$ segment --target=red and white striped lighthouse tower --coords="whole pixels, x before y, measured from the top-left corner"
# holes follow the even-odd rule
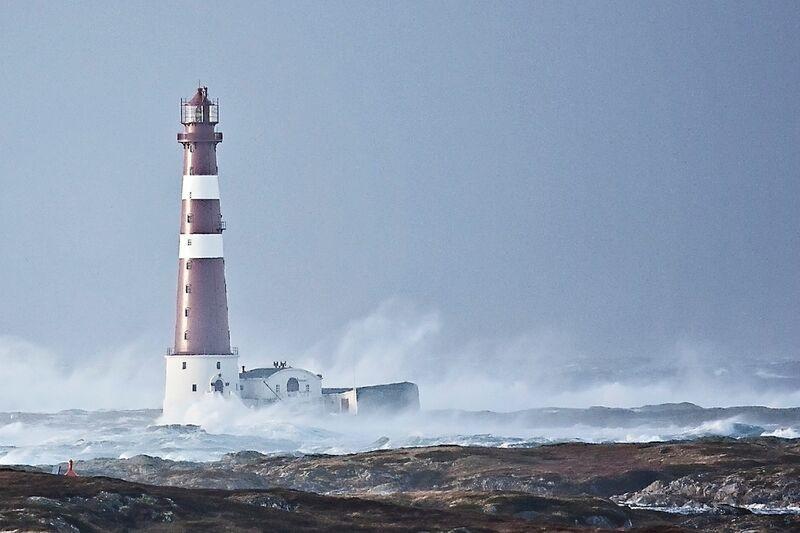
[[[178,142],[183,146],[183,169],[175,334],[174,345],[166,357],[166,385],[164,405],[165,414],[176,411],[206,394],[219,394],[226,397],[239,392],[238,355],[231,349],[225,276],[222,232],[226,228],[221,213],[216,149],[222,138],[222,133],[215,131],[219,115],[218,102],[208,99],[206,87],[200,87],[190,100],[181,100],[181,121],[185,130],[177,135]]]

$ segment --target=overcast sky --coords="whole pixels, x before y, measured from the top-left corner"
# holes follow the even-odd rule
[[[458,347],[552,331],[597,363],[666,357],[681,343],[696,343],[731,361],[798,357],[800,332],[800,13],[795,2],[310,2],[16,2],[0,5],[0,181],[0,237],[0,333],[45,347],[75,361],[134,343],[142,348],[134,355],[158,365],[173,336],[181,166],[179,98],[191,96],[199,79],[220,102],[222,142],[219,157],[232,339],[252,362],[303,353],[389,302],[403,302],[398,321],[408,314],[436,315],[438,349],[458,365]]]

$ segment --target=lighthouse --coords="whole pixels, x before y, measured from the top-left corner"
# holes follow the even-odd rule
[[[206,87],[199,87],[192,98],[180,100],[180,114],[183,131],[176,136],[183,149],[183,165],[174,346],[167,351],[164,415],[179,413],[185,407],[207,395],[227,397],[238,394],[239,386],[238,350],[231,349],[223,248],[223,232],[226,226],[221,213],[219,179],[216,154],[217,147],[222,141],[222,133],[215,130],[219,117],[218,100],[209,100]]]
[[[180,114],[183,131],[176,136],[183,149],[183,164],[174,345],[166,353],[166,379],[163,409],[165,422],[180,422],[187,408],[201,399],[238,397],[243,404],[253,408],[277,405],[311,408],[318,412],[351,413],[389,412],[420,408],[417,385],[407,382],[360,387],[322,389],[322,374],[287,365],[286,361],[275,361],[272,368],[246,368],[239,365],[238,350],[231,347],[230,338],[223,244],[224,221],[221,214],[219,177],[216,151],[223,138],[222,133],[215,130],[219,120],[219,101],[209,99],[206,87],[199,87],[192,98],[180,100]]]

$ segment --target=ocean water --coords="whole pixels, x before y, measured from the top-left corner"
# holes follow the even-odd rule
[[[233,402],[212,399],[196,406],[179,420],[164,420],[160,410],[116,410],[96,411],[68,410],[55,413],[0,412],[0,464],[50,465],[71,459],[126,458],[141,454],[176,460],[213,461],[230,452],[253,450],[267,454],[350,453],[378,449],[445,444],[503,447],[528,447],[563,441],[603,442],[643,442],[721,436],[738,438],[760,436],[795,438],[800,437],[800,409],[771,409],[756,407],[705,409],[689,404],[672,404],[631,409],[539,409],[509,413],[449,411],[432,411],[372,418],[268,409],[249,409]]]

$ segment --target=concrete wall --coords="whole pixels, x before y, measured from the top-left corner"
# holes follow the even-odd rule
[[[165,414],[182,408],[206,394],[221,394],[224,398],[239,394],[239,373],[238,356],[232,355],[167,355],[166,360],[166,384],[164,404],[164,410]],[[212,383],[222,379],[223,392],[215,392]]]
[[[397,413],[407,411],[418,411],[420,407],[418,386],[410,382],[403,382],[399,383],[385,384],[357,388],[357,413],[364,415],[387,413]]]
[[[358,404],[356,394],[352,389],[346,391],[333,393],[327,393],[323,395],[323,403],[326,412],[346,414],[357,414],[358,410]]]
[[[418,386],[410,382],[402,382],[361,387],[333,392],[329,388],[327,393],[323,395],[323,404],[327,412],[367,415],[394,414],[406,411],[417,411],[420,407]]]

